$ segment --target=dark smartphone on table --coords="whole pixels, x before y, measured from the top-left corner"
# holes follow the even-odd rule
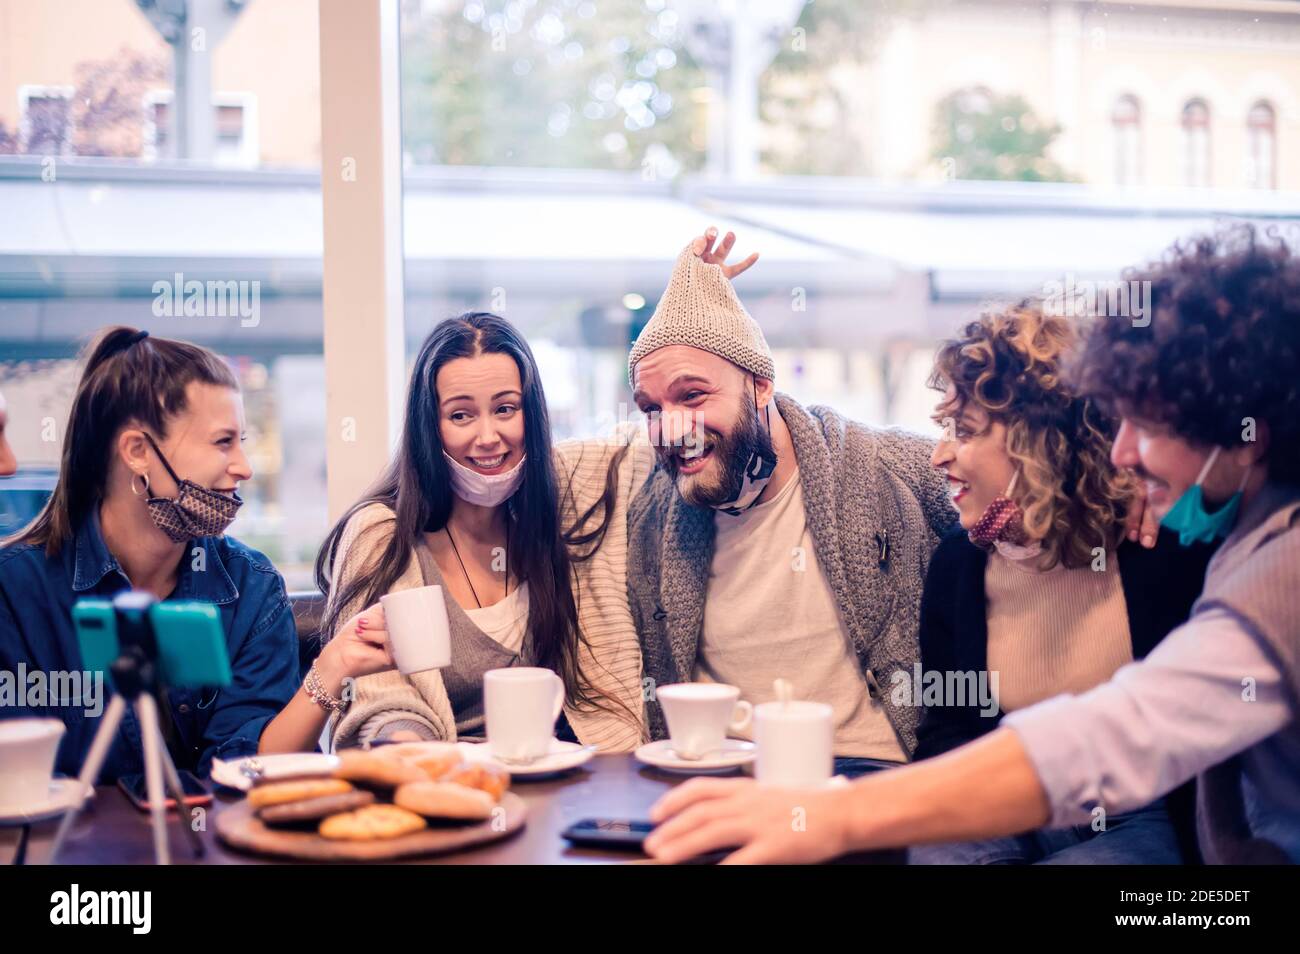
[[[588,847],[640,849],[644,840],[656,827],[652,822],[627,819],[603,819],[593,818],[580,820],[561,832],[563,838],[574,844]]]
[[[212,803],[213,795],[206,785],[191,772],[184,770],[177,770],[184,795],[184,803],[188,806],[200,806]],[[147,797],[145,776],[141,774],[120,776],[117,783],[131,803],[140,811],[147,812],[152,809]],[[175,799],[166,793],[164,805],[169,810],[176,807]]]

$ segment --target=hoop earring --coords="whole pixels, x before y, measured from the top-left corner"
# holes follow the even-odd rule
[[[133,474],[130,480],[130,486],[133,494],[139,496],[147,494],[149,489],[149,478],[147,473],[142,474]],[[136,490],[135,478],[139,476],[142,480],[143,486],[142,490]]]

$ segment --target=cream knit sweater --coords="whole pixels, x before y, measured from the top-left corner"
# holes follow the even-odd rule
[[[609,752],[632,751],[647,738],[641,684],[641,650],[629,607],[627,584],[627,504],[653,468],[653,452],[643,429],[627,427],[606,440],[578,440],[559,443],[554,452],[561,499],[561,526],[566,527],[600,498],[611,458],[625,440],[631,445],[619,468],[615,508],[601,547],[590,560],[573,565],[578,585],[579,624],[588,644],[580,649],[579,661],[594,691],[625,705],[635,716],[635,722],[614,705],[616,713],[565,708],[566,715],[579,741]],[[392,670],[356,679],[348,707],[330,720],[329,733],[334,750],[361,743],[387,721],[412,720],[428,727],[438,739],[455,740],[455,716],[438,670],[406,676]],[[357,573],[373,572],[373,564],[391,532],[392,510],[376,503],[356,513],[345,528],[333,565],[331,593],[340,593],[340,584]],[[406,568],[391,590],[396,591],[425,585],[413,547]],[[340,618],[347,619],[364,608],[359,600],[346,608]]]

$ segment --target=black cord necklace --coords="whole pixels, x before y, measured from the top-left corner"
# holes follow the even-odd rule
[[[450,530],[450,520],[443,528],[452,546],[458,562],[478,608],[483,608],[473,584]],[[505,596],[509,595],[509,539],[510,533],[509,518],[507,515],[506,534],[505,590]]]

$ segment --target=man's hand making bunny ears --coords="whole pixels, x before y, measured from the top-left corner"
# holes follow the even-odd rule
[[[716,264],[720,266],[726,278],[733,279],[751,267],[760,257],[756,251],[736,265],[725,265],[726,258],[730,253],[735,241],[735,234],[729,231],[718,245],[714,247],[718,232],[716,227],[710,226],[702,236],[695,239],[693,243],[693,252],[707,264]]]

